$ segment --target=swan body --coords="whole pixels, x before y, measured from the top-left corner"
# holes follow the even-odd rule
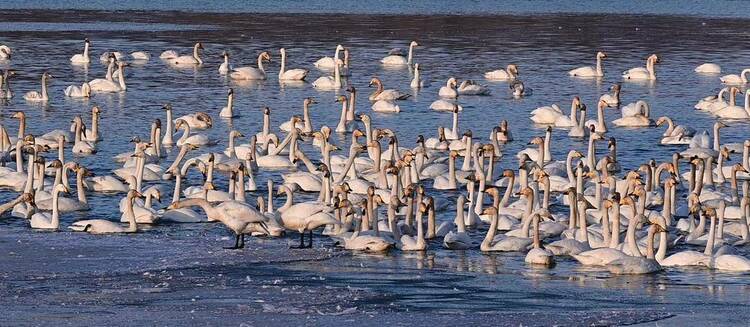
[[[150,55],[148,52],[142,51],[137,51],[130,53],[130,55],[134,60],[141,61],[145,61],[150,60]]]
[[[307,75],[309,71],[305,69],[292,69],[286,70],[286,50],[283,48],[280,49],[281,61],[281,67],[278,76],[279,80],[288,80],[299,81],[304,80]]]
[[[514,80],[518,74],[518,70],[517,65],[511,64],[505,69],[500,69],[492,71],[486,72],[484,75],[485,79],[490,80],[497,81],[501,81]]]
[[[393,113],[397,113],[401,111],[399,105],[394,102],[390,100],[379,100],[372,105],[372,109],[374,112]]]
[[[403,66],[412,64],[413,56],[413,51],[415,47],[420,45],[415,41],[411,41],[408,52],[408,57],[404,57],[403,55],[399,54],[392,54],[382,58],[380,62],[384,65],[389,66]]]
[[[721,77],[720,76],[720,81],[725,84],[736,85],[740,85],[747,84],[748,82],[748,76],[750,73],[750,68],[746,69],[743,69],[741,73],[739,75],[735,74],[725,75]]]
[[[698,66],[693,70],[698,73],[713,74],[717,74],[721,73],[721,68],[718,64],[710,63],[705,63]]]
[[[179,56],[174,51],[170,53],[165,51],[161,54],[160,58],[168,60],[172,64],[179,66],[202,65],[203,61],[200,57],[200,51],[204,49],[202,44],[203,43],[199,42],[194,45],[193,50],[193,55],[187,55]]]
[[[89,40],[85,38],[84,43],[84,49],[82,54],[76,54],[71,57],[70,61],[74,64],[86,64],[90,62],[89,52],[90,44]]]
[[[453,101],[443,99],[439,99],[431,103],[430,108],[430,109],[438,111],[453,111],[456,107],[459,111],[463,111],[463,107],[459,104],[458,104]]]
[[[250,67],[250,66],[234,68],[234,70],[229,74],[230,78],[237,80],[266,80],[266,73],[263,64],[264,61],[270,61],[270,54],[264,51],[258,56],[257,63],[258,67]]]
[[[128,222],[127,226],[123,225],[120,223],[102,219],[84,220],[74,222],[74,223],[68,227],[73,231],[86,232],[93,234],[127,233],[133,233],[137,232],[137,226],[133,209],[134,200],[142,196],[137,190],[130,190],[126,198],[126,214],[128,218]]]
[[[446,83],[446,85],[440,88],[438,94],[441,98],[452,99],[454,99],[458,97],[458,91],[456,90],[457,84],[457,80],[451,76]]]
[[[91,96],[91,88],[88,82],[84,82],[80,87],[73,85],[68,86],[63,93],[68,97],[77,98],[87,98]]]
[[[602,60],[607,58],[606,54],[602,52],[598,52],[596,56],[596,67],[588,66],[577,68],[569,71],[569,76],[580,77],[603,77],[604,73],[602,67]]]
[[[627,80],[656,80],[655,64],[659,62],[659,57],[655,54],[653,54],[647,58],[646,67],[639,67],[630,69],[622,73],[623,78]]]

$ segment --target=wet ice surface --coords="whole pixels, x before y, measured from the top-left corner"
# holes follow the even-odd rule
[[[691,109],[695,101],[720,89],[717,76],[697,76],[691,69],[703,62],[719,62],[726,73],[738,73],[748,55],[746,21],[643,16],[436,17],[253,15],[174,13],[126,13],[137,25],[122,24],[123,12],[15,12],[0,27],[0,41],[14,48],[14,60],[0,64],[20,71],[13,86],[18,95],[38,87],[38,75],[46,69],[56,76],[51,85],[54,98],[48,106],[26,104],[20,96],[3,105],[3,124],[14,134],[17,122],[7,118],[14,110],[26,111],[32,134],[65,127],[75,114],[87,115],[93,103],[102,106],[103,140],[95,157],[75,158],[101,176],[117,166],[109,157],[132,149],[128,139],[136,134],[146,138],[151,120],[164,117],[160,105],[169,100],[179,116],[199,109],[216,115],[225,102],[226,86],[235,87],[235,107],[243,115],[231,121],[218,120],[209,135],[223,143],[207,150],[223,151],[227,132],[233,127],[248,135],[260,130],[263,105],[271,106],[274,127],[301,110],[301,99],[312,94],[322,102],[311,110],[314,127],[335,125],[339,111],[331,92],[317,92],[309,87],[280,86],[275,80],[277,55],[270,69],[270,81],[238,84],[217,76],[220,51],[229,50],[235,67],[254,63],[258,52],[288,47],[290,66],[311,68],[310,82],[322,74],[310,64],[341,43],[352,49],[354,75],[348,82],[361,90],[357,110],[370,113],[366,84],[371,76],[381,76],[386,87],[408,91],[409,71],[385,70],[375,63],[392,47],[403,47],[413,37],[425,45],[415,53],[432,85],[401,104],[403,112],[397,115],[372,114],[376,126],[395,128],[402,143],[410,145],[418,134],[433,135],[438,124],[449,125],[451,115],[428,110],[442,82],[450,76],[480,80],[482,72],[514,63],[520,65],[523,81],[537,93],[523,100],[511,100],[505,83],[491,83],[492,97],[464,97],[460,125],[483,138],[500,119],[509,119],[517,141],[507,146],[498,168],[515,167],[513,156],[531,136],[544,133],[528,123],[529,110],[555,102],[567,109],[571,96],[580,95],[589,106],[619,78],[619,71],[642,65],[646,55],[657,51],[664,60],[657,68],[660,80],[652,84],[623,83],[623,103],[649,100],[655,116],[666,115],[697,129],[707,129],[714,119]],[[0,219],[0,303],[12,321],[31,323],[65,317],[80,325],[113,321],[173,324],[195,322],[259,323],[356,321],[362,323],[411,323],[416,312],[446,323],[453,319],[477,323],[540,325],[623,324],[659,321],[688,324],[707,319],[736,323],[747,320],[747,275],[720,274],[701,270],[671,270],[648,277],[614,277],[603,271],[583,269],[569,259],[561,259],[553,270],[537,270],[525,265],[521,254],[485,255],[475,250],[464,252],[443,251],[435,241],[424,255],[393,253],[387,256],[352,254],[333,249],[331,242],[316,237],[317,249],[302,252],[286,248],[297,240],[296,235],[274,240],[251,240],[244,251],[221,250],[232,242],[224,227],[214,224],[156,226],[138,235],[100,237],[68,233],[30,232],[24,220]],[[149,50],[154,57],[169,48],[185,54],[196,40],[205,42],[207,64],[200,69],[174,70],[157,59],[127,68],[128,93],[96,96],[87,101],[66,100],[61,93],[66,86],[103,76],[105,67],[96,61],[86,68],[72,67],[67,58],[81,51],[83,37],[92,39],[94,58],[106,50]],[[675,148],[654,146],[663,129],[613,129],[608,133],[619,140],[619,159],[627,169],[650,157],[664,161]],[[90,212],[63,214],[62,226],[83,218],[120,218],[116,210],[117,197],[93,193],[88,200],[94,205]],[[569,79],[566,70],[592,63],[595,50],[608,51],[604,81]],[[566,132],[557,130],[553,156],[560,160],[570,148],[584,149],[585,143],[559,136]],[[748,124],[734,123],[722,131],[723,141],[739,142],[748,136]],[[255,179],[263,196],[267,177],[280,181],[277,173],[259,172]],[[431,192],[439,203],[454,203],[456,192]],[[453,220],[453,212],[440,212],[438,221]],[[334,141],[346,149],[348,137],[334,137]],[[471,231],[477,244],[485,231]],[[304,144],[307,155],[317,158],[316,152]],[[165,199],[170,199],[171,187],[165,183]],[[617,116],[614,110],[606,112],[609,122]],[[193,172],[189,180],[195,184],[201,177]],[[0,196],[3,201],[15,195],[4,191]],[[226,188],[223,176],[216,185]],[[174,158],[174,150],[162,166]]]

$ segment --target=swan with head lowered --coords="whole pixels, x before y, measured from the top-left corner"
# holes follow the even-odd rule
[[[500,69],[483,73],[486,80],[501,81],[514,80],[519,73],[517,65],[513,64],[509,64],[505,69]]]
[[[659,58],[656,54],[652,54],[647,58],[646,63],[646,67],[638,67],[630,69],[622,73],[623,78],[627,80],[656,80],[655,65],[660,62]]]
[[[24,97],[25,100],[31,102],[48,102],[49,98],[47,87],[48,80],[52,78],[52,75],[47,72],[44,72],[41,77],[41,92],[37,91],[30,91],[25,94]]]
[[[656,122],[656,126],[661,126],[667,123],[667,130],[662,134],[662,138],[660,141],[661,144],[667,145],[686,144],[690,144],[692,139],[693,135],[695,135],[695,130],[689,126],[681,125],[675,125],[672,119],[666,116],[661,116]]]
[[[569,75],[575,77],[603,77],[604,75],[602,64],[602,60],[607,58],[607,55],[603,52],[599,51],[596,55],[596,67],[588,66],[582,67],[574,69],[569,71]]]
[[[86,64],[90,62],[89,50],[90,46],[90,42],[88,38],[87,37],[84,41],[84,49],[82,54],[76,54],[71,57],[70,61],[74,64]]]
[[[278,76],[279,80],[292,80],[299,81],[304,80],[307,75],[309,71],[305,69],[286,69],[286,52],[285,48],[281,48],[280,51],[281,61],[281,65],[280,70]]]
[[[654,126],[654,121],[650,117],[650,107],[648,103],[642,100],[640,100],[631,107],[627,106],[622,109],[622,117],[611,122],[615,125],[623,127],[647,127]]]
[[[102,219],[83,220],[74,222],[74,223],[68,227],[73,231],[86,232],[93,234],[127,233],[134,233],[138,231],[133,205],[136,198],[141,198],[142,194],[136,190],[130,190],[126,197],[126,208],[125,213],[128,220],[127,226],[118,222]]]
[[[720,76],[720,81],[725,84],[736,85],[743,85],[748,83],[748,75],[750,75],[750,68],[746,69],[743,69],[739,75],[735,74],[726,75],[721,77]]]
[[[465,80],[457,87],[457,91],[459,95],[479,95],[483,96],[490,95],[490,91],[488,87],[483,85],[478,84],[471,80]]]
[[[721,73],[721,68],[718,64],[710,63],[705,63],[698,66],[694,69],[695,72],[703,74],[717,74]]]
[[[234,70],[229,74],[230,78],[237,80],[264,80],[267,78],[263,63],[266,61],[270,62],[271,58],[270,53],[264,51],[259,54],[257,61],[257,68],[249,66],[234,68]]]
[[[420,45],[415,41],[411,41],[409,46],[408,53],[407,57],[404,57],[400,49],[395,49],[391,50],[389,55],[381,59],[380,61],[383,65],[390,66],[400,66],[411,65],[413,61],[413,51],[415,47]]]
[[[163,52],[160,56],[161,59],[165,59],[170,63],[179,66],[198,65],[202,65],[203,61],[200,57],[200,51],[204,49],[202,43],[198,41],[193,47],[193,51],[192,55],[186,55],[180,56],[173,50],[168,50]]]

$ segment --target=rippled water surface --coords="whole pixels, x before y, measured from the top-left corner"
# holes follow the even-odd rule
[[[277,126],[294,114],[301,114],[302,99],[312,95],[321,102],[310,109],[314,128],[336,125],[340,109],[332,92],[318,92],[309,85],[280,85],[276,78],[279,47],[287,47],[289,66],[310,68],[309,82],[324,74],[311,65],[319,57],[332,55],[337,42],[352,50],[352,76],[346,81],[360,90],[356,110],[371,114],[375,126],[395,129],[403,145],[411,146],[418,135],[433,136],[438,125],[449,126],[452,115],[428,109],[446,78],[474,79],[491,87],[491,97],[461,97],[460,130],[471,130],[483,140],[500,120],[508,119],[516,141],[507,145],[497,168],[517,169],[514,153],[524,148],[531,137],[544,134],[544,128],[530,125],[529,110],[556,102],[567,111],[571,98],[578,94],[591,109],[600,95],[620,79],[621,71],[643,65],[647,55],[658,52],[663,62],[657,66],[658,81],[651,83],[623,83],[622,103],[648,100],[655,117],[666,115],[699,130],[710,128],[715,118],[692,109],[701,97],[717,93],[721,86],[717,76],[695,75],[694,67],[705,62],[720,63],[725,73],[737,73],[748,66],[747,24],[746,20],[618,15],[471,16],[274,15],[144,12],[12,11],[0,26],[0,42],[14,48],[13,61],[0,62],[0,69],[13,68],[19,73],[12,84],[17,97],[1,105],[3,125],[15,136],[18,122],[9,117],[15,111],[27,112],[28,132],[40,134],[52,129],[65,129],[76,114],[89,121],[91,105],[101,105],[103,140],[95,157],[70,157],[103,176],[118,166],[109,157],[132,149],[128,139],[137,135],[146,140],[152,120],[165,118],[161,105],[170,101],[177,116],[197,111],[211,112],[217,123],[206,133],[220,144],[200,151],[224,151],[228,130],[235,129],[249,136],[261,130],[263,106],[272,108],[272,126]],[[603,271],[583,269],[570,259],[562,259],[553,270],[535,270],[524,265],[522,255],[482,255],[476,249],[466,253],[445,251],[433,241],[424,256],[395,252],[387,256],[343,256],[320,263],[302,262],[283,266],[284,274],[324,274],[331,286],[357,286],[389,295],[388,300],[403,309],[471,312],[520,311],[534,309],[577,311],[592,307],[616,310],[642,307],[661,312],[689,312],[688,307],[709,302],[700,310],[730,310],[730,305],[747,305],[746,276],[671,270],[649,277],[612,277]],[[99,94],[84,102],[63,97],[64,87],[103,77],[106,67],[96,60],[87,67],[70,66],[70,55],[81,52],[83,37],[91,38],[94,58],[105,51],[149,51],[153,57],[148,63],[126,67],[127,93]],[[608,135],[618,138],[618,160],[629,170],[649,159],[667,160],[678,147],[657,146],[663,128],[632,129],[610,127]],[[421,42],[415,57],[431,85],[416,93],[409,89],[410,71],[385,69],[377,63],[392,47],[405,47],[412,38]],[[232,82],[217,74],[221,51],[230,51],[234,67],[254,64],[261,50],[273,52],[268,81],[244,83]],[[225,245],[227,232],[218,225],[178,226],[155,226],[146,233],[170,247],[169,237],[197,237],[212,241],[184,253]],[[372,114],[367,98],[367,83],[373,75],[381,78],[386,88],[396,88],[414,95],[401,103],[401,114]],[[531,97],[513,100],[506,83],[484,82],[482,73],[511,63],[519,65],[524,83],[535,91]],[[174,69],[157,58],[160,52],[171,48],[186,54],[197,40],[204,43],[205,64],[199,68]],[[92,211],[62,215],[62,226],[83,218],[120,218],[116,208],[118,197],[91,193]],[[566,72],[575,67],[593,63],[595,51],[607,51],[604,80],[571,79]],[[26,104],[21,94],[39,88],[38,76],[46,70],[55,76],[50,85],[53,99],[46,105]],[[553,157],[562,161],[569,149],[585,150],[586,143],[566,137],[566,130],[554,130]],[[217,118],[229,86],[235,89],[235,109],[241,116],[229,121]],[[742,142],[750,130],[745,122],[732,122],[721,133],[726,142]],[[2,232],[24,237],[30,233],[24,221],[7,219],[0,221]],[[280,182],[279,174],[261,171],[254,177],[259,187],[257,195],[264,195],[267,178]],[[453,209],[456,192],[431,192],[438,200]],[[333,142],[348,150],[348,136],[334,135]],[[438,214],[439,221],[453,221],[454,214],[451,209]],[[65,232],[43,237],[87,238]],[[167,204],[172,194],[170,184],[162,183]],[[302,148],[312,158],[320,157],[307,143]],[[617,118],[619,110],[607,109],[607,121]],[[283,239],[263,242],[296,242],[296,234]],[[485,229],[472,232],[478,245]],[[177,153],[173,148],[163,166],[168,165]],[[189,181],[197,184],[202,177],[194,172]],[[227,180],[222,176],[216,186],[226,188]],[[160,256],[159,251],[145,252],[141,256]],[[0,196],[4,201],[16,195],[7,192]],[[607,153],[602,143],[598,155]]]

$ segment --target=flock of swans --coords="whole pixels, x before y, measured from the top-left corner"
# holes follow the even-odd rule
[[[286,231],[300,234],[299,248],[312,247],[314,231],[345,249],[364,252],[423,251],[431,247],[460,250],[517,252],[532,266],[551,266],[562,257],[569,257],[583,265],[604,267],[615,274],[643,274],[683,266],[730,271],[750,271],[750,261],[737,250],[749,243],[748,220],[750,209],[750,139],[740,143],[722,143],[719,135],[726,119],[750,119],[749,69],[719,78],[726,86],[717,94],[700,99],[694,108],[720,118],[709,132],[699,132],[666,116],[655,117],[648,102],[639,100],[625,105],[620,94],[630,80],[656,80],[659,55],[649,55],[644,66],[622,72],[622,81],[599,99],[591,119],[586,120],[589,110],[579,97],[572,98],[569,114],[555,104],[531,110],[530,123],[547,127],[544,135],[530,139],[528,148],[514,155],[519,164],[503,169],[496,166],[505,153],[504,145],[514,140],[507,121],[502,121],[483,138],[460,128],[459,119],[463,108],[457,101],[458,97],[490,95],[490,88],[470,80],[447,79],[430,108],[452,114],[452,126],[439,126],[434,137],[419,136],[414,145],[407,145],[387,126],[378,127],[371,116],[355,109],[357,90],[345,80],[350,74],[349,49],[338,44],[332,55],[315,61],[314,66],[327,74],[310,84],[321,91],[347,91],[332,97],[342,106],[336,127],[314,126],[309,110],[318,103],[315,98],[303,98],[301,114],[292,116],[278,128],[270,124],[271,109],[263,109],[263,129],[247,135],[232,129],[224,152],[200,151],[201,147],[218,143],[200,131],[213,127],[213,117],[234,118],[234,91],[228,88],[226,105],[218,113],[196,112],[175,118],[171,104],[163,105],[165,124],[158,118],[151,125],[150,140],[132,139],[133,150],[112,158],[123,166],[106,175],[95,176],[85,167],[65,157],[67,147],[77,156],[96,155],[100,138],[99,121],[107,115],[97,106],[92,107],[90,129],[78,115],[69,129],[51,131],[42,135],[27,134],[25,112],[14,113],[19,128],[15,136],[0,126],[0,149],[3,163],[16,163],[0,168],[0,186],[21,195],[0,207],[0,212],[27,220],[32,229],[59,230],[61,213],[90,210],[86,193],[126,194],[119,203],[120,221],[93,219],[77,221],[65,227],[78,232],[97,234],[140,232],[139,224],[220,222],[236,235],[232,249],[243,248],[246,236],[281,237]],[[606,135],[611,127],[650,128],[667,127],[658,143],[676,146],[669,162],[646,161],[632,171],[620,166],[616,138]],[[96,93],[127,92],[124,70],[129,61],[150,61],[150,54],[140,51],[125,55],[119,52],[104,52],[99,58],[108,68],[105,76],[65,88],[66,97],[89,97]],[[272,53],[260,52],[255,66],[234,67],[226,50],[217,73],[234,80],[266,80]],[[411,42],[406,52],[394,48],[378,64],[410,69],[412,90],[426,87],[416,60],[419,43]],[[400,112],[399,101],[409,98],[409,93],[385,87],[379,78],[371,78],[373,112]],[[533,93],[520,79],[520,66],[512,65],[483,74],[486,80],[506,81],[513,97],[529,96]],[[585,153],[572,149],[562,161],[552,158],[553,132],[563,129],[572,137],[589,141]],[[203,66],[203,45],[198,42],[186,56],[169,49],[158,57],[173,66]],[[266,197],[247,199],[248,193],[258,190],[254,176],[261,169],[281,175],[284,182],[277,186],[269,178]],[[602,78],[606,53],[597,52],[595,65],[570,70],[572,78]],[[310,70],[288,69],[286,49],[280,49],[279,81],[303,81]],[[50,101],[50,74],[45,72],[41,77],[41,89],[22,96],[28,102]],[[153,205],[162,198],[160,183],[174,183],[171,205],[161,210]],[[8,69],[1,75],[0,98],[9,99],[14,96],[10,86],[14,71]],[[86,39],[82,53],[71,56],[72,65],[91,63],[90,42]],[[350,136],[351,145],[341,153],[330,137],[335,133]],[[183,185],[190,170],[198,170],[204,175],[203,184]],[[697,73],[720,74],[720,66],[707,63],[696,68]],[[316,164],[302,148],[301,143],[311,144],[322,160]],[[437,211],[455,210],[454,221],[436,221]],[[165,162],[165,147],[180,148],[174,162]],[[435,193],[451,192],[454,203],[437,203]],[[0,44],[0,60],[12,61],[12,49]],[[217,178],[228,177],[228,189],[215,188]],[[313,201],[294,201],[304,193],[318,195]],[[606,144],[608,154],[597,159],[598,144]],[[552,213],[550,206],[567,206],[567,213]],[[608,122],[605,112],[617,111],[621,117]],[[285,197],[282,207],[274,207],[274,197]],[[744,87],[744,108],[735,102]],[[727,164],[730,156],[742,156],[737,164]],[[704,249],[676,251],[676,247]],[[74,187],[76,197],[67,196]],[[73,187],[68,177],[75,174]]]

